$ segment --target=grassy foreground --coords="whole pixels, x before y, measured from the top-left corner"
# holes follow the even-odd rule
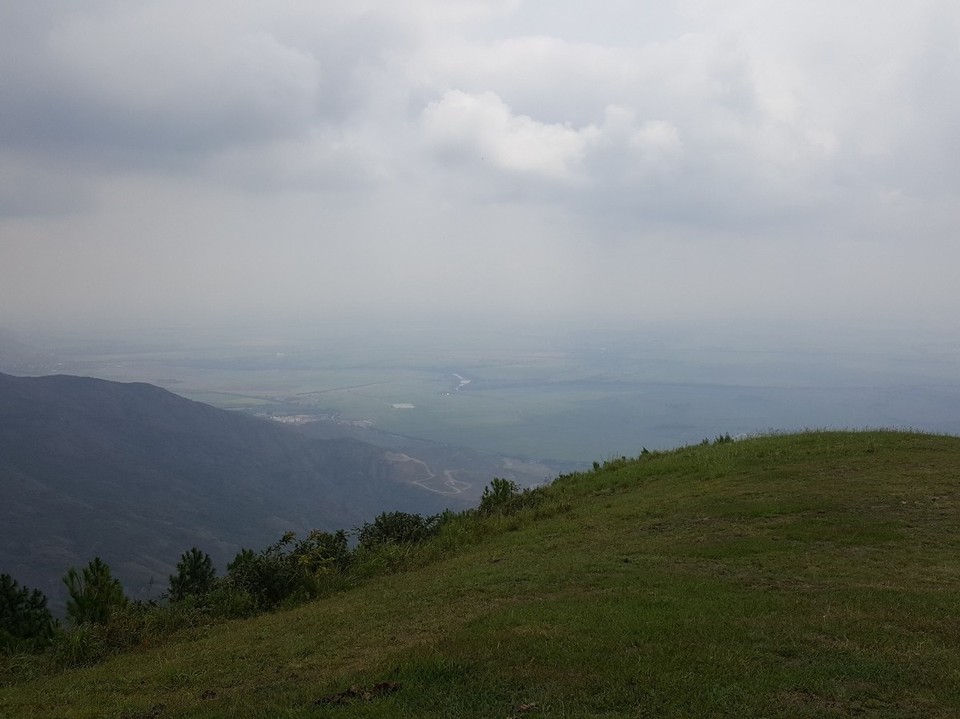
[[[559,479],[539,507],[489,521],[482,536],[463,541],[443,535],[424,549],[415,567],[289,611],[191,630],[166,641],[86,668],[45,676],[18,676],[8,667],[0,694],[1,717],[536,717],[960,717],[960,438],[885,432],[815,432],[693,447],[606,465],[598,471]]]

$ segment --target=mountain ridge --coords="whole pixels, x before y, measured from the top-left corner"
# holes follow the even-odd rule
[[[242,546],[263,547],[287,530],[330,529],[353,526],[389,509],[430,512],[459,504],[454,500],[391,480],[391,463],[383,450],[352,438],[317,439],[277,424],[199,403],[146,383],[120,383],[75,376],[16,377],[0,373],[0,522],[6,527],[0,539],[2,570],[56,597],[60,591],[58,578],[70,567],[100,554],[124,581],[133,597],[155,595],[181,552],[194,545],[203,546],[221,565]]]

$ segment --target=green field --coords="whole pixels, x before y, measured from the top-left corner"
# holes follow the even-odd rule
[[[327,599],[255,619],[200,627],[89,668],[44,674],[41,663],[10,657],[3,664],[0,715],[9,717],[669,717],[957,717],[960,707],[960,438],[889,432],[813,432],[691,447],[608,464],[594,472],[560,478],[537,507],[470,525],[456,522],[411,557],[407,571],[372,578]]]
[[[694,330],[637,329],[633,331],[507,330],[412,326],[260,328],[197,336],[138,334],[50,341],[60,364],[37,367],[35,373],[57,372],[154,383],[190,398],[231,409],[329,413],[391,433],[510,456],[584,462],[692,443],[724,432],[739,435],[778,429],[885,427],[960,434],[956,407],[959,400],[954,343],[918,344],[907,353],[864,338],[786,338],[779,346],[717,327]],[[457,375],[471,381],[461,386]]]

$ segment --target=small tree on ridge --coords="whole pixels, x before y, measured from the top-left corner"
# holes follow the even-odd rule
[[[181,559],[177,566],[177,574],[169,577],[169,588],[168,593],[171,601],[180,601],[189,596],[201,596],[208,593],[213,589],[216,573],[210,556],[197,548],[193,547],[182,555]]]
[[[124,607],[129,602],[118,579],[113,577],[110,568],[97,557],[79,572],[75,568],[71,568],[63,579],[69,594],[66,608],[68,621],[75,626],[86,623],[105,624],[108,620],[112,611]]]
[[[8,574],[0,574],[0,650],[9,650],[34,649],[48,645],[52,640],[58,625],[47,607],[47,597],[37,589],[31,590],[21,585]]]

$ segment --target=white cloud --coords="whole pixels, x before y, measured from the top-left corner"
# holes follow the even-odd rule
[[[543,123],[524,115],[515,115],[493,91],[473,95],[457,90],[451,90],[425,108],[421,117],[426,142],[442,154],[455,156],[472,164],[490,163],[507,172],[531,173],[550,180],[569,181],[575,178],[587,144],[583,133],[564,125]]]
[[[682,143],[677,128],[669,122],[661,121],[648,121],[631,135],[629,142],[630,147],[638,151],[642,157],[651,159],[655,161],[659,158],[677,157],[682,151]]]
[[[177,307],[332,306],[354,291],[368,302],[428,307],[441,291],[446,304],[475,307],[494,289],[515,305],[633,312],[733,305],[749,309],[762,294],[764,306],[822,312],[827,298],[846,307],[898,303],[919,312],[960,297],[941,269],[955,253],[960,187],[960,94],[960,8],[945,0],[924,0],[879,8],[865,0],[786,2],[684,0],[673,4],[418,0],[409,3],[363,0],[358,3],[93,0],[86,2],[6,3],[0,14],[0,95],[0,306],[110,314],[116,295],[136,291],[141,310],[169,302],[157,273],[179,278]],[[41,267],[61,255],[85,268],[84,282],[97,288],[84,302],[63,302],[71,277],[44,277]],[[872,245],[879,249],[858,278],[851,256]],[[640,263],[656,276],[624,290]],[[588,286],[618,278],[600,291],[570,290],[580,276]],[[690,282],[710,295],[710,302],[691,301]],[[892,247],[924,247],[908,261]],[[843,273],[828,262],[801,261],[806,256],[835,259]],[[910,267],[892,293],[897,266]],[[253,278],[266,271],[274,281],[260,285]],[[722,251],[730,262],[703,260]]]

